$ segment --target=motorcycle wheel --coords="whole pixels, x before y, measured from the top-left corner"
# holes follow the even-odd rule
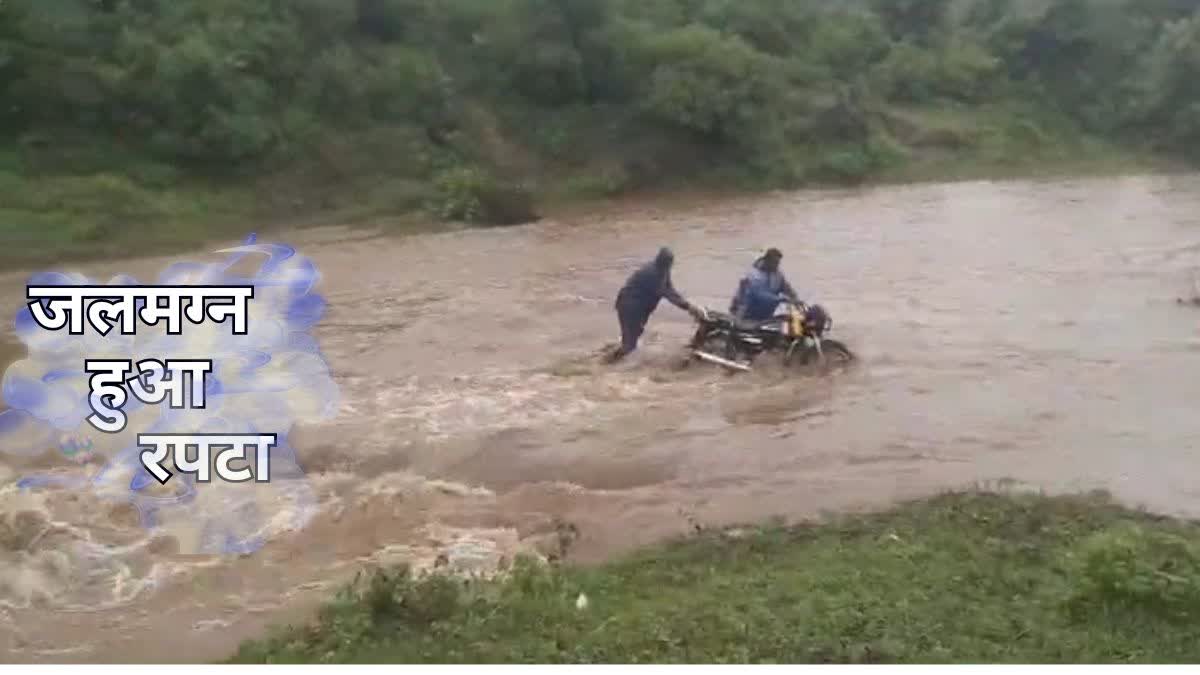
[[[857,358],[851,350],[842,342],[832,339],[823,339],[821,352],[827,365],[843,365],[854,362]],[[808,365],[817,362],[820,357],[815,346],[811,346],[804,349],[801,353],[794,356],[793,361],[800,365]]]
[[[723,331],[714,331],[706,333],[698,331],[689,346],[689,349],[696,349],[719,356],[725,357],[728,345],[729,338],[727,333]]]

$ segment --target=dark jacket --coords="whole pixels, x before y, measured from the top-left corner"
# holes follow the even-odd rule
[[[751,270],[740,282],[736,293],[731,304],[730,312],[736,317],[751,321],[764,321],[772,317],[783,295],[795,302],[799,302],[799,297],[780,270],[769,274],[764,268],[764,259],[760,258],[754,264]]]
[[[681,309],[688,309],[689,305],[673,286],[670,275],[670,269],[661,267],[654,262],[649,262],[631,275],[618,294],[615,305],[617,311],[632,317],[648,318],[657,308],[660,302],[664,298]]]

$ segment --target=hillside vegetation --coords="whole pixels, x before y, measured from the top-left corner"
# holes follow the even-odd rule
[[[1033,171],[1052,166],[1097,164],[1155,155],[1189,160],[1200,156],[1200,0],[336,0],[3,0],[0,4],[0,252],[8,258],[62,257],[82,251],[131,253],[242,232],[251,223],[402,218],[502,224],[529,220],[544,202],[700,184],[737,189],[974,172]]]

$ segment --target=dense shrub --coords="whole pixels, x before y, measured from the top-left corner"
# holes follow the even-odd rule
[[[490,225],[508,225],[524,223],[537,219],[531,192],[524,187],[504,182],[476,168],[461,168],[439,174],[435,179],[438,195],[437,213],[443,219]]]

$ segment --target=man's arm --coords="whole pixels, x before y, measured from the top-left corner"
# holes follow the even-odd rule
[[[779,301],[782,290],[778,293],[772,292],[768,286],[764,284],[753,284],[749,289],[746,300],[751,301],[756,305],[769,306],[774,307]]]
[[[664,276],[662,294],[672,304],[679,308],[689,312],[693,311],[693,307],[674,287],[670,274]]]
[[[802,302],[792,286],[784,275],[780,272],[781,292],[794,303],[798,304],[802,304]]]

